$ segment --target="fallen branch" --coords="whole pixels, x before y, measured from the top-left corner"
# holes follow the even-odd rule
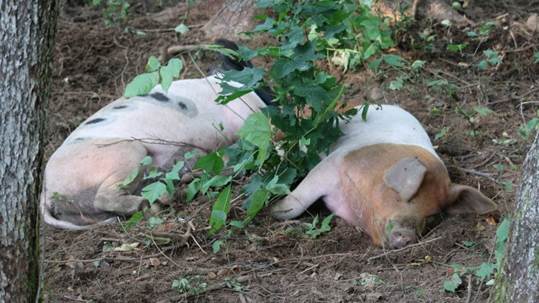
[[[434,242],[439,240],[443,238],[441,236],[426,241],[420,242],[398,249],[386,251],[384,253],[368,258],[367,261],[371,261],[380,258],[387,256],[391,254],[396,253],[420,246],[433,242]]]

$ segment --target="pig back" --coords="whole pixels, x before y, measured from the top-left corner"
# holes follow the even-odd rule
[[[402,144],[419,146],[425,149],[437,158],[439,158],[434,149],[428,135],[418,120],[412,115],[398,106],[392,105],[381,105],[381,107],[370,105],[367,115],[367,120],[363,121],[360,115],[356,115],[349,121],[341,121],[341,128],[343,135],[334,146],[333,150],[338,153],[343,155],[353,150],[376,144]]]

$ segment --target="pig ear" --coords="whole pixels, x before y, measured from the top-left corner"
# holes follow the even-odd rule
[[[384,181],[386,185],[396,191],[399,195],[402,201],[409,201],[417,192],[423,180],[427,168],[415,157],[407,157],[394,164],[390,169],[385,172],[384,177]]]
[[[452,184],[449,190],[448,207],[444,210],[450,214],[467,214],[471,213],[482,214],[486,214],[494,211],[497,209],[497,205],[491,200],[474,188],[464,185]]]

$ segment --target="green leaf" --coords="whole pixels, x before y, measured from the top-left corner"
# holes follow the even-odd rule
[[[168,64],[160,69],[161,83],[161,85],[164,91],[168,91],[171,85],[173,80],[179,78],[181,70],[182,70],[183,66],[183,64],[181,60],[177,58],[173,58],[169,60]]]
[[[298,46],[294,51],[292,58],[282,58],[277,60],[273,65],[271,71],[271,75],[275,78],[280,80],[295,71],[305,71],[312,67],[312,62],[318,57],[315,50],[314,43],[309,42],[302,46]]]
[[[370,104],[368,103],[364,103],[361,108],[361,117],[364,122],[367,121],[367,117],[368,111]]]
[[[166,185],[163,183],[158,181],[150,184],[146,186],[142,189],[142,195],[150,204],[151,205],[156,201],[163,195],[168,193],[167,190]]]
[[[223,104],[227,102],[237,98],[251,91],[256,88],[263,77],[264,71],[258,68],[245,68],[240,71],[235,70],[231,70],[223,72],[219,77],[221,81],[220,85],[222,89],[219,95],[218,101]]]
[[[152,164],[153,160],[151,156],[146,156],[140,161],[140,165],[143,166],[148,166]]]
[[[184,166],[184,161],[177,161],[176,163],[171,169],[167,174],[166,172],[165,179],[168,180],[175,181],[180,180],[180,178],[179,174],[181,170]]]
[[[460,44],[448,44],[447,46],[447,50],[451,52],[462,52],[468,45],[467,43],[464,43]]]
[[[157,71],[161,66],[161,65],[158,59],[154,56],[150,56],[146,65],[145,70],[145,71],[149,73]]]
[[[142,211],[138,211],[134,213],[133,213],[130,218],[126,221],[124,226],[125,226],[126,229],[130,229],[135,226],[139,224],[144,218],[143,212]]]
[[[262,79],[264,74],[264,70],[259,68],[244,68],[243,70],[239,71],[234,70],[228,71],[223,72],[221,80],[227,82],[236,82],[241,84],[244,86],[252,88],[256,86]]]
[[[120,184],[120,188],[125,188],[129,185],[138,177],[140,170],[140,168],[138,167],[131,171],[131,172]]]
[[[258,147],[258,152],[257,163],[260,167],[266,159],[268,155],[268,151],[271,144],[271,125],[267,117],[261,112],[256,113],[252,114],[245,120],[244,124],[241,128],[238,133],[241,139],[250,143]]]
[[[477,243],[473,241],[471,241],[465,240],[467,241],[463,241],[462,243],[465,247],[469,248],[473,248],[473,247],[477,246]]]
[[[201,180],[197,178],[190,182],[185,191],[186,195],[186,202],[191,202],[198,193],[200,190],[200,186]]]
[[[475,271],[475,275],[481,279],[482,280],[492,275],[496,266],[494,265],[496,264],[488,263],[482,263],[479,268]]]
[[[229,225],[238,229],[243,229],[245,226],[246,225],[242,222],[244,221],[236,220],[231,220],[229,224]]]
[[[383,58],[384,62],[392,66],[397,67],[404,67],[405,63],[401,56],[395,55],[384,55]]]
[[[189,27],[187,26],[183,23],[182,23],[178,25],[177,25],[174,30],[176,33],[183,34],[187,33],[189,31]]]
[[[379,70],[379,67],[382,61],[382,58],[378,58],[368,63],[368,67],[372,70],[376,72]]]
[[[443,127],[440,131],[435,134],[434,142],[435,141],[437,141],[445,137],[449,131],[450,128],[448,127]]]
[[[308,147],[310,144],[310,139],[306,139],[305,137],[301,137],[299,141],[298,142],[299,146],[299,150],[304,153],[307,154],[308,152]]]
[[[217,240],[212,243],[212,250],[214,254],[216,254],[220,251],[221,247],[225,242],[222,240]]]
[[[285,184],[278,184],[279,176],[275,175],[270,182],[266,185],[266,189],[270,192],[275,195],[285,195],[290,193],[290,191],[289,187]]]
[[[246,221],[249,222],[255,217],[266,204],[269,198],[269,192],[263,188],[258,190],[250,197],[248,202],[247,203],[247,217]]]
[[[161,176],[163,173],[160,171],[155,167],[152,167],[144,177],[144,180],[154,179]]]
[[[498,54],[498,52],[490,49],[486,49],[488,50],[483,51],[483,53],[486,57],[489,64],[494,65],[502,64],[501,63],[501,58]]]
[[[443,286],[444,290],[450,292],[454,293],[458,287],[462,284],[462,281],[460,277],[457,273],[453,273],[451,279],[444,281]]]
[[[450,27],[452,24],[450,20],[446,19],[445,19],[441,21],[441,23],[443,26]]]
[[[404,79],[401,77],[397,77],[395,80],[391,81],[389,85],[389,89],[394,90],[399,90],[403,88],[404,84]]]
[[[145,95],[149,93],[159,82],[159,72],[153,72],[151,73],[144,73],[137,76],[129,83],[127,85],[124,92],[124,96],[128,98],[136,96]]]
[[[539,51],[537,53],[536,51],[533,55],[535,65],[536,64],[538,64],[539,62]]]
[[[489,65],[487,61],[485,60],[481,60],[477,65],[477,67],[481,70],[485,70],[487,69]]]
[[[496,243],[504,243],[507,241],[509,234],[511,222],[510,218],[505,217],[499,225],[496,231]]]
[[[379,47],[377,44],[373,43],[371,43],[368,48],[364,51],[363,56],[363,60],[366,60],[378,52],[379,52]]]
[[[294,88],[294,94],[298,96],[304,97],[307,103],[313,107],[316,112],[320,112],[322,108],[322,104],[327,102],[332,99],[331,95],[324,87],[317,85],[305,85]]]
[[[162,224],[163,224],[164,220],[162,218],[153,216],[148,219],[148,226],[152,229]]]
[[[479,106],[474,106],[474,111],[476,111],[481,117],[485,117],[495,112],[493,111],[487,107],[478,105]]]
[[[265,23],[259,24],[255,27],[253,31],[256,32],[263,31],[267,31],[272,29],[275,23],[275,20],[271,18],[266,18],[264,22]]]
[[[211,174],[216,175],[220,174],[224,166],[224,162],[222,158],[222,155],[218,152],[213,152],[201,157],[196,161],[195,168],[202,169]]]
[[[204,195],[207,192],[210,187],[221,187],[227,184],[232,180],[232,176],[226,176],[218,175],[213,177],[209,180],[203,183],[200,190]]]
[[[320,231],[323,233],[327,232],[331,230],[331,222],[335,215],[333,213],[325,218],[324,219],[321,224]]]
[[[426,62],[427,61],[420,60],[416,60],[412,63],[411,68],[415,71],[417,71],[421,70],[424,66]]]
[[[212,235],[222,229],[225,225],[228,213],[230,209],[230,204],[231,186],[229,185],[220,193],[216,201],[213,206],[210,218],[210,228],[209,233]]]
[[[496,239],[495,250],[496,266],[499,271],[502,265],[502,261],[505,253],[505,245],[508,239],[511,225],[511,220],[506,217],[502,221],[499,225],[496,231]]]
[[[234,91],[226,95],[219,95],[215,101],[221,104],[226,104],[231,101],[239,98],[253,91],[251,88],[243,89],[236,88]]]
[[[318,216],[315,216],[312,223],[311,223],[309,228],[306,232],[306,234],[310,236],[312,238],[316,238],[320,236],[322,234],[327,232],[331,230],[331,226],[330,223],[334,216],[334,214],[332,214],[324,218],[319,229],[317,226],[319,221]]]

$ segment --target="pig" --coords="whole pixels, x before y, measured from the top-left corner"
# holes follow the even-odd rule
[[[271,212],[274,217],[282,220],[295,218],[301,214],[318,199],[322,199],[329,210],[349,223],[366,232],[370,237],[375,245],[397,249],[418,241],[418,237],[424,229],[426,218],[442,211],[452,214],[474,213],[485,214],[496,210],[496,204],[477,190],[465,185],[453,184],[450,180],[446,167],[434,149],[426,132],[418,120],[408,112],[396,105],[382,105],[378,107],[369,106],[366,122],[357,115],[348,121],[341,121],[340,127],[344,135],[331,148],[329,155],[321,160],[292,192],[272,207]]]
[[[237,139],[236,133],[251,113],[265,107],[264,102],[254,91],[225,105],[216,104],[215,100],[220,89],[220,82],[215,75],[205,78],[174,81],[167,92],[158,86],[145,96],[134,97],[129,99],[121,98],[109,104],[88,118],[68,136],[60,147],[52,154],[45,168],[44,186],[40,202],[40,207],[45,223],[60,228],[76,230],[91,228],[99,224],[113,222],[117,216],[128,216],[140,209],[144,201],[142,197],[133,194],[141,185],[141,180],[137,179],[127,188],[123,188],[119,185],[133,171],[138,168],[141,160],[148,155],[153,158],[153,165],[163,169],[170,167],[186,152],[195,149],[205,151],[210,151],[231,143]]]

